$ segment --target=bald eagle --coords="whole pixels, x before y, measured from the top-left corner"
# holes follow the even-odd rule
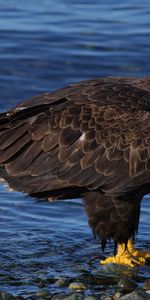
[[[133,243],[135,235],[138,229],[141,199],[145,194],[150,192],[150,78],[130,78],[108,77],[91,80],[87,80],[50,93],[44,93],[20,104],[13,109],[0,114],[0,176],[15,190],[26,193],[35,197],[44,198],[51,200],[57,199],[82,198],[94,236],[100,238],[103,251],[108,240],[113,239],[116,252],[113,256],[101,261],[101,264],[113,263],[124,264],[130,266],[145,264],[146,260],[150,258],[150,252],[136,250]]]

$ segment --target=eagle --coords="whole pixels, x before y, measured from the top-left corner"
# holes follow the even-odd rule
[[[35,197],[48,200],[82,198],[88,217],[88,221],[95,238],[99,238],[103,251],[108,240],[114,240],[114,255],[100,261],[102,265],[111,263],[120,264],[132,267],[136,265],[144,265],[150,258],[150,251],[138,250],[134,247],[134,239],[138,229],[141,201],[144,195],[150,192],[150,78],[137,78],[106,77],[90,80],[86,80],[52,92],[43,93],[21,103],[14,108],[0,114],[0,177],[13,189]]]

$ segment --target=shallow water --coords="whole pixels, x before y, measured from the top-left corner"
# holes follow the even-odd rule
[[[82,282],[86,282],[88,289],[88,293],[97,293],[106,289],[112,290],[118,279],[119,273],[106,270],[99,266],[99,260],[97,259],[90,263],[90,259],[96,254],[99,254],[100,250],[99,243],[93,240],[91,233],[87,225],[87,220],[80,200],[61,201],[52,203],[42,202],[38,202],[15,192],[7,192],[5,187],[0,187],[0,250],[0,288],[13,294],[29,295],[32,292],[36,292],[39,288],[41,283],[52,293],[64,291],[68,292],[68,288],[58,288],[55,283],[58,278],[65,277],[70,281],[75,281],[78,279]],[[149,228],[148,211],[150,208],[149,198],[145,198],[143,203],[139,233],[136,245],[141,248],[148,248],[149,234]],[[148,266],[133,273],[129,271],[128,275],[134,277],[138,282],[142,282],[150,275]],[[106,253],[112,252],[112,245],[108,245]]]
[[[132,0],[123,2],[115,1],[104,2],[92,1],[54,0],[32,1],[26,0],[25,2],[14,0],[6,1],[0,0],[0,39],[1,43],[0,50],[0,104],[1,110],[8,109],[18,102],[41,92],[55,89],[76,81],[84,79],[109,75],[136,76],[144,76],[149,75],[150,67],[149,53],[150,45],[150,22],[149,18],[150,8],[148,1],[136,2]],[[79,200],[67,201],[61,201],[53,203],[39,202],[16,192],[8,192],[5,187],[0,185],[0,290],[8,291],[16,295],[20,294],[26,296],[43,286],[53,293],[57,292],[68,291],[66,287],[57,287],[54,281],[62,275],[71,280],[78,279],[86,283],[88,288],[87,293],[101,294],[105,291],[112,291],[115,287],[118,275],[104,270],[99,267],[98,260],[88,263],[91,258],[100,251],[99,243],[93,240],[82,205]],[[136,245],[142,248],[149,249],[149,220],[150,202],[148,197],[143,201],[141,220]],[[149,268],[140,268],[137,273],[129,274],[140,284],[150,276]],[[106,248],[106,254],[113,249],[111,244]]]

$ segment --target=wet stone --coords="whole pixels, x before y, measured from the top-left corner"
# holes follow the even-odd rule
[[[51,300],[67,300],[68,299],[70,295],[65,294],[63,293],[64,294],[59,294],[52,296]]]
[[[145,264],[148,266],[150,266],[150,258],[146,258],[146,260]]]
[[[121,278],[118,282],[117,286],[120,290],[125,291],[131,291],[135,290],[138,286],[136,282],[126,277],[122,277],[124,278]]]
[[[101,271],[104,275],[104,276],[108,275],[112,276],[113,273],[115,276],[119,276],[119,278],[122,276],[133,276],[137,274],[137,268],[132,268],[127,266],[111,263],[109,264],[104,265],[101,267]]]
[[[106,295],[107,296],[104,295],[102,296],[101,296],[100,300],[111,300],[114,299],[110,296]]]
[[[119,300],[150,300],[150,295],[145,292],[141,290],[137,291],[135,291],[126,295],[121,297]]]
[[[84,297],[84,300],[95,300],[97,299],[93,296],[88,296]]]
[[[37,284],[39,288],[44,288],[46,285],[44,280],[39,280],[39,282]]]
[[[147,290],[146,292],[149,296],[150,298],[150,290]]]
[[[79,282],[73,282],[69,284],[69,288],[76,291],[80,291],[78,292],[85,290],[86,288],[86,287],[83,283]]]
[[[16,296],[12,298],[14,299],[12,300],[24,300],[26,299],[21,296]]]
[[[150,279],[148,280],[146,280],[143,287],[145,290],[150,290]]]
[[[51,300],[83,300],[84,298],[84,296],[83,295],[78,293],[73,293],[75,294],[66,295],[68,294],[59,294],[52,297]]]
[[[11,295],[11,294],[6,292],[0,291],[0,300],[10,300],[15,298]]]
[[[73,293],[75,294],[71,294],[67,299],[68,300],[83,300],[84,298],[83,294],[79,293]]]
[[[114,300],[116,300],[121,299],[119,298],[123,295],[119,292],[117,292],[113,297]]]
[[[55,282],[56,286],[61,287],[69,285],[67,284],[69,283],[67,278],[63,277],[60,278]]]
[[[34,299],[45,299],[50,298],[51,294],[46,290],[42,289],[44,290],[40,290],[32,295],[31,298]]]

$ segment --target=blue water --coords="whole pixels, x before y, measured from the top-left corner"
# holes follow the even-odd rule
[[[54,90],[70,83],[89,78],[111,75],[134,76],[147,76],[150,72],[150,61],[149,57],[150,41],[150,1],[138,1],[130,0],[124,1],[54,0],[28,0],[24,1],[10,0],[0,0],[0,110],[6,110],[22,100],[44,91]],[[8,192],[4,186],[0,186],[0,290],[8,291],[14,294],[27,296],[41,288],[39,283],[41,279],[44,286],[51,292],[69,291],[67,288],[58,288],[55,284],[55,280],[61,276],[84,279],[85,273],[89,275],[96,271],[97,276],[104,276],[96,260],[90,266],[87,261],[96,253],[100,251],[98,242],[93,240],[81,202],[77,200],[49,204],[35,201],[21,194],[14,192]],[[136,245],[142,248],[149,248],[149,220],[150,202],[148,197],[143,201],[141,220]],[[99,295],[106,290],[112,291],[115,285],[113,281],[104,286],[99,281],[99,285],[88,283],[89,293],[99,293]],[[139,270],[136,280],[141,282],[150,276],[148,268]],[[111,245],[109,245],[106,252],[112,251]]]

